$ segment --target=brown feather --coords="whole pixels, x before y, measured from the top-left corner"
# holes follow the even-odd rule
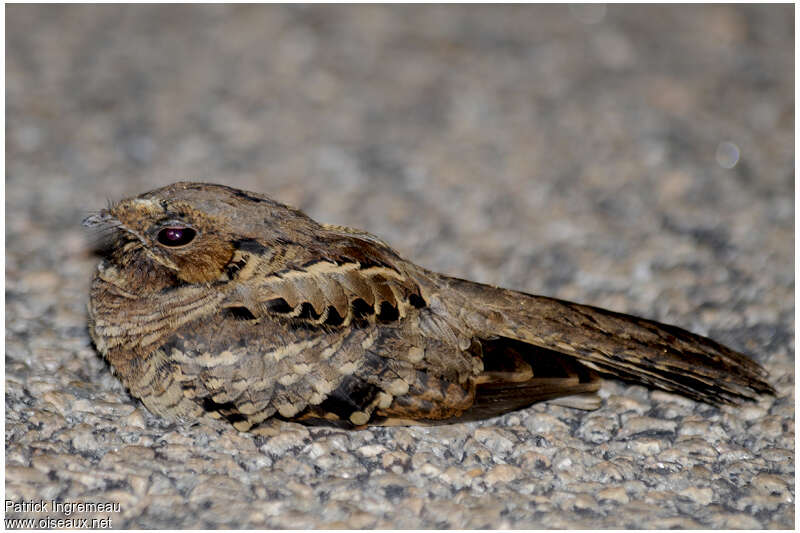
[[[403,259],[380,239],[359,230],[318,224],[299,211],[258,194],[217,185],[182,182],[119,203],[87,219],[86,225],[109,225],[117,233],[113,250],[98,268],[90,293],[89,317],[92,339],[125,385],[154,413],[189,423],[207,417],[224,419],[240,430],[248,430],[271,417],[356,428],[366,424],[442,423],[493,416],[540,401],[591,394],[600,386],[595,370],[714,403],[733,403],[773,391],[762,368],[752,360],[709,339],[672,326],[601,309],[455,279],[425,270]],[[178,228],[190,237],[176,243],[163,239],[163,231]],[[572,405],[594,407],[596,402],[576,402]]]

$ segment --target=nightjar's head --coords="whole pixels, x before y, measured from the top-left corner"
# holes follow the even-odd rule
[[[314,222],[299,211],[274,201],[265,196],[246,192],[220,185],[188,182],[179,182],[130,199],[124,200],[85,219],[84,226],[109,228],[115,232],[110,261],[120,267],[132,267],[141,273],[153,272],[171,275],[182,282],[195,283],[210,282],[218,279],[236,251],[244,243],[268,253],[270,249],[288,242],[302,242],[305,236],[313,233]]]

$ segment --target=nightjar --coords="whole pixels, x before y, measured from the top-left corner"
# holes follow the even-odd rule
[[[586,409],[599,407],[597,392],[603,374],[664,389],[712,404],[735,403],[772,391],[763,368],[749,358],[707,338],[668,325],[607,310],[472,282],[432,272],[405,260],[379,238],[360,230],[318,223],[301,212],[262,195],[220,185],[180,182],[122,201],[87,218],[83,224],[111,229],[113,243],[97,270],[90,290],[89,321],[92,340],[127,388],[153,413],[190,424],[206,417],[223,418],[244,432],[272,417],[304,423],[356,427],[372,424],[446,423],[494,416],[547,399]]]

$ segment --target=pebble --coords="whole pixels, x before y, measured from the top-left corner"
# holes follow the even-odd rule
[[[424,463],[420,466],[416,467],[417,471],[424,476],[432,477],[437,476],[441,473],[441,469],[435,466],[430,463]]]
[[[767,410],[759,406],[755,405],[744,405],[737,409],[737,416],[746,421],[755,421],[763,418],[767,415]]]
[[[124,418],[123,422],[127,426],[140,429],[144,429],[146,425],[144,417],[140,409],[137,408]]]
[[[92,430],[85,430],[74,436],[71,440],[72,445],[76,450],[85,452],[98,450],[99,446],[98,442],[94,435],[90,431]]]
[[[518,460],[521,467],[526,470],[545,470],[550,469],[551,465],[550,458],[543,454],[535,451],[527,451],[520,456]]]
[[[6,447],[6,467],[13,466],[29,466],[30,462],[30,450],[19,446],[10,445]]]
[[[381,445],[375,444],[373,445],[367,445],[360,447],[357,451],[363,456],[368,458],[372,458],[382,454],[386,452],[386,448]]]
[[[491,486],[500,483],[507,483],[516,479],[522,475],[522,470],[518,467],[510,465],[497,465],[488,472],[485,477],[486,483]]]
[[[382,464],[384,468],[398,469],[402,472],[405,466],[409,463],[410,457],[406,453],[399,451],[391,451],[382,455]]]
[[[619,427],[619,420],[617,416],[602,415],[586,416],[578,431],[578,436],[584,440],[596,444],[610,441]]]
[[[733,514],[712,515],[710,518],[711,521],[709,525],[715,529],[720,530],[724,529],[729,530],[759,530],[764,528],[760,521],[754,517],[743,513]]]
[[[573,468],[577,465],[583,463],[583,454],[577,450],[569,448],[565,448],[557,451],[552,460],[553,467],[557,470],[567,470]]]
[[[647,412],[651,408],[648,404],[642,401],[639,401],[631,397],[612,395],[606,401],[606,408],[610,411],[618,415],[624,415],[630,413],[641,415]]]
[[[532,434],[545,433],[552,433],[569,432],[569,426],[554,416],[546,413],[534,413],[534,414],[526,418],[523,422],[524,427]]]
[[[765,448],[760,451],[760,456],[768,461],[779,464],[794,465],[794,451],[782,448],[775,448],[771,447],[769,448]]]
[[[465,465],[474,465],[472,464],[485,465],[493,463],[493,455],[491,451],[474,439],[470,438],[464,444],[463,450],[467,457],[463,461]]]
[[[623,423],[617,435],[618,439],[624,440],[633,436],[645,433],[650,434],[674,434],[677,427],[677,422],[670,420],[666,420],[643,416],[631,416],[627,418],[623,418]]]
[[[128,483],[131,487],[135,495],[140,497],[147,493],[150,484],[148,480],[145,476],[137,475],[129,475],[127,479]]]
[[[71,406],[76,400],[73,395],[65,392],[51,391],[44,394],[43,399],[45,402],[49,403],[56,412],[65,417],[71,410]]]
[[[728,463],[738,461],[753,459],[753,453],[745,448],[732,443],[720,443],[718,449],[719,453],[718,457],[718,461],[722,463]]]
[[[83,457],[65,453],[52,453],[32,456],[31,466],[40,471],[47,473],[53,472],[56,473],[70,470],[77,471],[92,471],[91,463]]]
[[[5,474],[7,479],[13,479],[17,483],[40,484],[50,482],[48,475],[39,468],[19,466],[11,466],[7,465],[5,469]]]
[[[675,453],[675,457],[683,457],[687,456],[698,460],[702,460],[706,462],[712,462],[716,460],[719,454],[712,444],[702,439],[696,438],[689,438],[691,439],[681,440],[675,443],[671,451]]]
[[[230,454],[236,455],[256,452],[255,442],[251,435],[238,432],[224,430],[215,441],[214,447],[232,453]]]
[[[759,442],[763,443],[763,447],[769,446],[773,443],[778,443],[775,439],[778,435],[783,435],[783,425],[784,421],[781,416],[767,415],[756,420],[747,430],[753,434],[762,435],[767,436]]]
[[[498,428],[478,428],[474,434],[474,438],[488,449],[496,453],[504,454],[512,450],[516,441],[516,437],[511,432]]]
[[[454,489],[459,490],[472,484],[473,478],[467,472],[456,466],[451,466],[442,473],[440,477],[443,481],[452,486]],[[486,483],[489,483],[488,479]]]
[[[707,487],[703,488],[695,487],[689,487],[678,492],[680,496],[700,505],[709,505],[713,500],[713,490]]]
[[[750,484],[760,493],[767,495],[785,498],[785,501],[791,501],[792,498],[787,486],[787,483],[777,475],[761,473],[754,477]]]
[[[284,455],[288,450],[302,446],[309,437],[309,432],[300,426],[293,428],[270,438],[259,449],[265,453],[271,453],[277,455]]]
[[[630,499],[625,491],[625,489],[621,487],[610,487],[597,492],[596,497],[598,501],[608,500],[613,501],[620,503],[628,503]]]
[[[593,466],[591,470],[592,478],[603,483],[615,482],[622,481],[625,477],[621,468],[610,461],[603,461]]]
[[[718,423],[710,423],[703,421],[684,421],[678,431],[678,440],[681,440],[692,437],[697,437],[702,439],[715,446],[721,443],[730,441],[730,437],[727,431]]]
[[[660,458],[648,457],[643,465],[646,470],[655,471],[663,475],[671,473],[681,472],[685,468],[685,465],[678,461],[666,461]]]
[[[653,390],[650,395],[650,399],[657,404],[674,404],[684,410],[690,410],[697,404],[694,400],[672,393],[660,390]]]
[[[196,479],[196,486],[188,493],[188,502],[203,504],[207,502],[214,502],[222,499],[228,501],[234,501],[248,493],[245,485],[234,479],[228,476],[219,475],[215,476],[201,476]]]
[[[137,407],[131,403],[115,403],[104,401],[82,399],[75,402],[72,408],[76,411],[90,412],[99,415],[116,418],[124,418],[131,414]]]
[[[640,438],[628,442],[628,448],[636,453],[647,456],[659,454],[665,444],[662,440],[650,438]]]
[[[174,444],[168,444],[160,449],[159,451],[168,461],[172,461],[180,463],[185,463],[194,455],[194,447],[186,445]]]

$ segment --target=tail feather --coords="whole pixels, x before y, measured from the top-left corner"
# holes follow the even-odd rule
[[[444,282],[465,297],[453,311],[459,314],[478,334],[487,338],[502,336],[571,356],[592,368],[615,376],[672,391],[713,404],[735,404],[744,399],[754,399],[764,393],[774,393],[774,389],[766,381],[767,372],[755,361],[710,339],[676,327],[629,315],[546,297],[532,295],[447,277]]]

